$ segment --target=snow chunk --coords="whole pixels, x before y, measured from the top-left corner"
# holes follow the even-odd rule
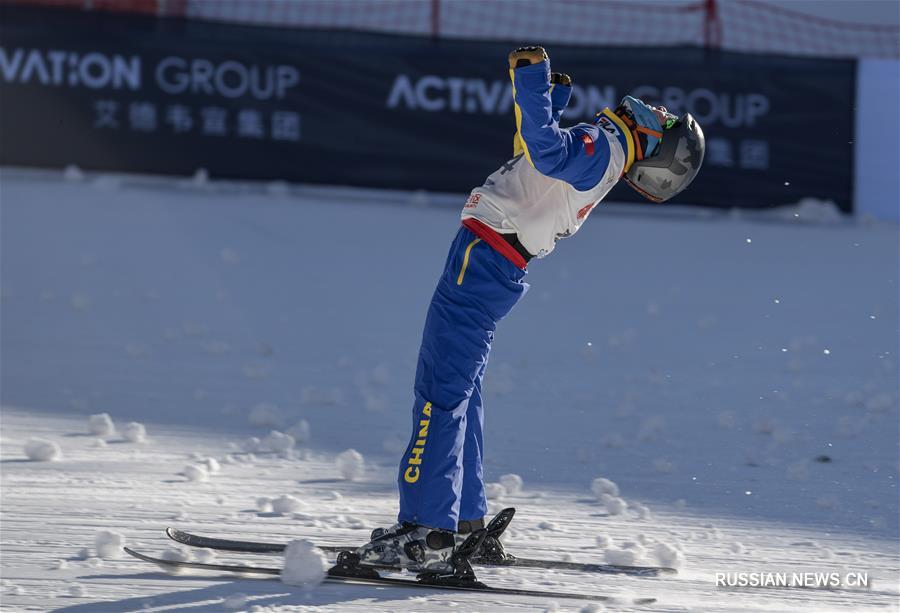
[[[114,425],[110,416],[108,413],[93,414],[89,418],[89,432],[94,435],[99,436],[110,436],[114,434],[115,430]]]
[[[64,179],[68,181],[82,181],[84,178],[84,173],[77,165],[69,164],[64,168],[63,175]]]
[[[619,566],[635,566],[638,558],[642,550],[638,548],[622,548],[620,549],[607,549],[604,553],[607,563]]]
[[[250,598],[245,593],[235,593],[225,598],[222,603],[223,608],[230,611],[246,609]]]
[[[193,550],[194,558],[197,562],[208,563],[215,562],[216,556],[214,550],[207,548],[197,548]]]
[[[656,471],[663,474],[670,474],[674,472],[675,466],[672,462],[665,458],[657,458],[653,464]]]
[[[619,489],[616,483],[606,478],[595,478],[591,484],[591,490],[599,500],[605,494],[612,496],[619,496]]]
[[[362,476],[364,468],[364,458],[360,453],[353,449],[347,449],[336,456],[336,463],[338,470],[345,480],[354,480]]]
[[[244,441],[241,445],[242,450],[248,453],[253,453],[259,451],[262,444],[259,438],[255,437],[250,437]]]
[[[283,454],[288,452],[295,446],[295,440],[293,436],[281,432],[277,430],[272,430],[268,436],[263,440],[263,446],[270,451]]]
[[[164,550],[160,556],[163,560],[179,562],[186,562],[190,561],[190,554],[186,549],[179,547],[171,546]]]
[[[607,549],[611,547],[613,543],[612,539],[605,535],[598,535],[595,540],[598,547],[603,549]]]
[[[671,568],[679,568],[684,565],[685,558],[683,553],[674,547],[665,543],[657,543],[653,550],[654,554],[660,565]]]
[[[598,603],[591,603],[582,607],[579,611],[579,613],[599,613],[607,610],[602,604]]]
[[[221,466],[219,462],[215,458],[209,457],[201,460],[200,464],[205,467],[209,474],[217,473],[221,471]]]
[[[253,425],[265,427],[280,427],[283,421],[281,410],[277,406],[263,403],[257,405],[251,409],[248,418],[249,422]]]
[[[267,497],[258,497],[255,502],[257,509],[261,512],[265,513],[269,513],[273,512],[272,498]]]
[[[499,482],[505,489],[507,494],[513,496],[521,494],[523,487],[523,481],[522,477],[516,474],[506,474],[499,477]]]
[[[544,520],[537,524],[538,529],[548,531],[554,531],[558,530],[558,525],[552,522]]]
[[[95,547],[98,557],[105,559],[117,559],[122,557],[122,549],[125,544],[125,537],[120,533],[108,530],[103,530],[96,533],[95,538]]]
[[[302,501],[291,495],[287,494],[275,499],[271,500],[271,507],[273,512],[281,514],[293,513],[303,510],[307,505]]]
[[[35,461],[56,461],[60,459],[62,455],[61,449],[57,443],[49,440],[38,438],[30,438],[24,446],[24,452],[29,459]]]
[[[144,443],[146,439],[146,430],[144,425],[138,422],[130,422],[123,428],[122,433],[123,437],[128,441],[136,443]]]
[[[295,425],[288,429],[286,433],[294,438],[295,443],[303,444],[309,442],[311,438],[310,425],[305,419],[300,419]]]
[[[488,500],[498,500],[504,498],[506,495],[506,489],[502,484],[498,483],[485,483],[485,495]]]
[[[316,548],[310,541],[301,539],[288,542],[284,555],[284,565],[281,575],[281,579],[285,584],[307,587],[312,587],[321,583],[326,575],[327,559],[320,549]]]
[[[781,207],[769,214],[791,221],[803,221],[821,224],[832,223],[838,223],[843,221],[843,216],[839,208],[833,201],[814,198],[810,197],[800,199],[794,206],[785,207]]]
[[[67,590],[69,596],[79,598],[85,597],[87,595],[86,590],[82,585],[76,583],[70,585]]]
[[[735,554],[742,554],[744,551],[744,545],[739,542],[733,542],[729,547],[730,551]]]
[[[184,476],[190,481],[199,482],[209,481],[209,472],[205,466],[198,464],[192,464],[185,467],[183,471]]]
[[[632,503],[630,506],[631,510],[635,512],[637,519],[645,520],[650,518],[650,512],[649,508],[645,505],[641,503]]]
[[[610,515],[621,515],[627,510],[628,506],[625,500],[616,496],[605,494],[600,495],[600,502],[606,507],[607,511]]]

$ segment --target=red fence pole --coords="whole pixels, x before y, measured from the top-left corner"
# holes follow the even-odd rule
[[[721,48],[721,38],[722,30],[718,12],[717,0],[705,0],[704,44],[707,49],[716,48]]]
[[[440,34],[440,0],[431,0],[431,34],[433,39],[437,39]]]

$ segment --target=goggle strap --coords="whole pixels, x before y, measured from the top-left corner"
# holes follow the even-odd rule
[[[662,138],[662,132],[643,127],[644,126],[637,126],[636,130],[642,133],[653,136],[660,139]]]

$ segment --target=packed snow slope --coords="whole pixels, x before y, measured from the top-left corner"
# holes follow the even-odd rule
[[[373,527],[390,524],[396,512],[395,468],[408,436],[415,360],[425,310],[458,223],[458,204],[425,195],[90,175],[4,169],[0,175],[2,476],[2,610],[7,611],[291,610],[295,607],[359,610],[544,610],[552,601],[336,586],[305,590],[273,582],[203,575],[172,578],[134,559],[98,559],[116,549],[119,536],[96,534],[110,529],[149,554],[164,550],[166,524],[219,535],[277,540],[304,537],[327,543],[362,543]],[[577,236],[562,241],[550,258],[531,263],[528,295],[500,325],[485,381],[487,481],[516,472],[525,485],[492,486],[492,509],[519,508],[506,545],[520,556],[681,564],[678,576],[650,579],[504,569],[479,572],[491,584],[614,595],[616,610],[817,611],[895,610],[898,605],[898,226],[834,219],[825,208],[810,205],[777,214],[732,215],[672,209],[600,207]],[[716,588],[714,573],[810,571],[869,572],[870,589]],[[597,476],[613,480],[621,492],[600,502],[590,485]],[[655,596],[655,606],[631,607],[634,596]],[[558,601],[560,608],[578,610],[584,603]],[[251,561],[278,565],[278,557],[257,557]],[[219,553],[218,560],[247,560]]]

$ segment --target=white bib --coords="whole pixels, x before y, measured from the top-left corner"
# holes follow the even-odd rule
[[[462,212],[462,219],[475,218],[501,234],[516,233],[519,241],[529,253],[540,258],[550,253],[559,239],[573,235],[580,227],[591,211],[606,195],[619,180],[625,165],[625,155],[616,136],[600,129],[609,142],[610,159],[605,172],[594,187],[586,191],[579,191],[566,182],[543,175],[521,155],[516,156],[487,178],[484,185],[473,190]]]

